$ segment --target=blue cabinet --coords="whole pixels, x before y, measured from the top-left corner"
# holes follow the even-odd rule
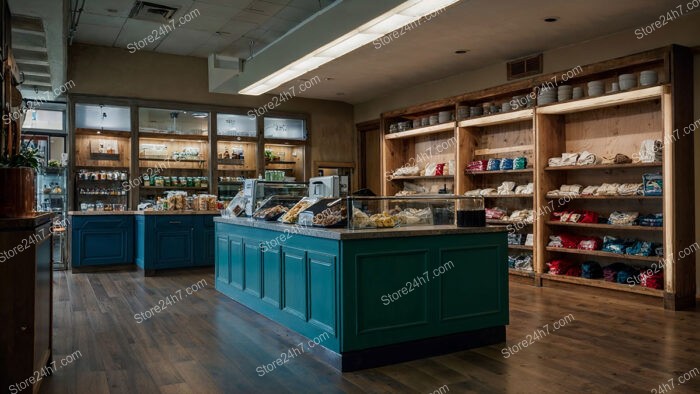
[[[106,215],[102,216],[72,216],[71,223],[71,256],[72,266],[76,268],[82,268],[90,266],[118,265],[123,264],[133,264],[134,248],[134,217],[130,215]]]
[[[136,219],[136,231],[137,241],[136,264],[150,274],[153,270],[214,265],[216,259],[215,252],[215,237],[213,223],[213,215],[138,215]]]

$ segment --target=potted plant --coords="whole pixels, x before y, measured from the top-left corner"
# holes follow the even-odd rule
[[[2,187],[4,195],[0,204],[0,217],[5,218],[14,218],[33,217],[36,204],[36,189],[35,182],[36,172],[39,167],[39,161],[40,155],[38,150],[29,148],[25,143],[16,154],[0,158],[0,186]]]

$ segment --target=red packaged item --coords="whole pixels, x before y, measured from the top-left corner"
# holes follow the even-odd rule
[[[579,265],[577,263],[576,265],[569,267],[564,274],[564,275],[569,276],[580,277],[582,273],[582,271]]]
[[[436,164],[436,167],[435,176],[442,176],[444,175],[444,171],[445,163],[438,163],[440,164]]]
[[[500,208],[496,207],[494,208],[486,208],[485,210],[486,218],[489,219],[494,219],[499,220],[504,218],[507,214],[507,212]]]
[[[640,275],[640,281],[642,286],[655,289],[664,289],[664,280],[663,271],[654,272],[650,269],[649,270],[643,271]]]
[[[553,260],[549,262],[548,261],[547,265],[549,269],[549,273],[555,275],[564,275],[568,272],[573,268],[578,267],[578,264],[567,260]],[[579,274],[580,277],[580,272]],[[579,270],[580,271],[580,267]]]
[[[582,237],[574,235],[568,234],[560,234],[559,237],[560,237],[563,248],[573,249],[577,249],[579,244],[582,239]]]
[[[552,212],[550,219],[552,221],[561,221],[561,217],[567,212],[565,211],[559,211],[555,212]]]
[[[598,223],[599,218],[597,213],[590,211],[582,211],[582,216],[579,222],[582,223]]]
[[[590,237],[580,240],[580,241],[578,245],[578,249],[583,250],[600,250],[602,247],[602,241],[600,238],[594,237]]]
[[[487,170],[488,160],[480,160],[478,161],[474,161],[469,163],[467,167],[466,172],[475,171],[485,171]]]

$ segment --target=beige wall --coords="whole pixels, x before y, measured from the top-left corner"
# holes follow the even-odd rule
[[[259,107],[265,105],[272,96],[264,95],[259,97],[208,93],[207,59],[159,54],[143,51],[132,54],[122,49],[94,46],[72,45],[69,52],[69,80],[73,80],[75,84],[70,93],[91,94],[105,96],[174,101],[199,104],[246,107]],[[310,132],[312,142],[311,161],[337,161],[354,162],[355,148],[353,107],[348,104],[332,101],[295,98],[277,107],[277,111],[304,113],[311,115]]]
[[[548,73],[571,69],[579,65],[584,65],[640,52],[672,44],[678,44],[692,47],[700,45],[700,13],[696,13],[670,23],[652,34],[640,40],[635,37],[634,28],[609,36],[550,51],[544,52],[544,72]],[[507,83],[505,62],[416,86],[405,87],[390,94],[355,106],[355,123],[378,118],[383,112],[495,86]],[[700,150],[700,138],[695,137],[695,147],[696,229],[700,224]],[[695,119],[700,119],[700,54],[695,59],[695,100],[694,104]],[[696,253],[696,272],[698,287],[698,296],[700,296],[700,253]],[[696,231],[696,240],[700,238],[700,231]]]

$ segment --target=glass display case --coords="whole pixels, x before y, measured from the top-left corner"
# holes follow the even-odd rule
[[[262,203],[268,198],[272,196],[279,196],[294,197],[298,200],[308,195],[308,184],[296,182],[273,182],[254,179],[247,179],[244,184],[244,196],[246,200],[246,215],[250,216],[261,207]]]
[[[174,189],[184,191],[191,195],[209,192],[210,180],[208,176],[209,158],[209,112],[153,108],[139,108],[139,175],[138,199],[139,203],[155,203],[159,197],[166,197],[165,191]]]
[[[220,114],[222,113],[216,115],[217,121],[217,136],[248,137],[256,138],[258,134],[257,131],[257,122],[255,117],[250,117],[246,115],[228,114]]]
[[[408,196],[404,197],[372,197],[354,196],[347,198],[347,205],[353,208],[348,210],[348,229],[356,229],[385,228],[434,225],[456,225],[462,227],[485,227],[485,211],[482,197],[449,196],[441,197]]]
[[[42,167],[37,173],[36,183],[37,195],[38,211],[49,212],[53,212],[61,214],[64,218],[67,211],[67,180],[66,175],[67,171],[67,167]]]
[[[139,132],[144,133],[163,134],[168,135],[205,136],[209,136],[209,113],[200,111],[173,110],[169,109],[151,108],[139,108]]]
[[[75,115],[75,142],[73,147],[75,154],[75,168],[76,172],[74,186],[75,191],[74,210],[96,210],[100,208],[115,210],[128,209],[129,195],[128,188],[123,187],[123,183],[130,180],[129,171],[131,164],[131,111],[129,106],[76,103],[74,107]]]

